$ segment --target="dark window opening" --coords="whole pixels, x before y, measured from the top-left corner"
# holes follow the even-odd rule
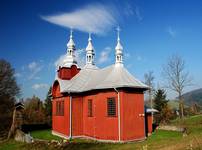
[[[93,117],[93,113],[92,110],[93,112],[92,107],[92,100],[90,98],[88,101],[88,117]]]
[[[116,102],[115,98],[108,98],[107,103],[107,111],[108,117],[116,117]]]

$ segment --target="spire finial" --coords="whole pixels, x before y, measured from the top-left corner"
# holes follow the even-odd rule
[[[120,27],[118,26],[116,30],[117,30],[117,41],[120,41]]]
[[[70,38],[73,38],[73,29],[71,27],[70,32]]]
[[[88,41],[92,41],[91,37],[91,33],[89,31],[89,36]]]

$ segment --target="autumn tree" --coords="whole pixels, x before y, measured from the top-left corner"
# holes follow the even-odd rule
[[[31,98],[27,98],[24,103],[25,103],[25,111],[24,109],[25,115],[25,119],[24,117],[25,124],[44,124],[46,120],[44,107],[43,104],[43,103],[38,97],[34,96]]]
[[[164,67],[163,65],[163,76],[167,82],[166,83],[166,88],[168,88],[172,90],[178,94],[179,104],[180,115],[183,119],[184,115],[184,106],[183,99],[182,95],[185,88],[186,87],[191,85],[191,79],[188,72],[185,69],[185,62],[180,56],[174,55],[173,56],[169,58],[167,63]]]
[[[10,63],[5,60],[1,59],[0,60],[0,125],[0,132],[4,131],[8,131],[9,127],[10,128],[12,121],[12,114],[16,97],[17,96],[19,95],[20,91],[19,87],[18,86],[14,75],[15,73],[14,69],[11,67]]]

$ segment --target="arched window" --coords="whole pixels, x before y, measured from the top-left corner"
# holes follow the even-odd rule
[[[58,97],[61,96],[59,82],[57,81],[55,81],[53,85],[52,92],[53,99],[54,97]]]

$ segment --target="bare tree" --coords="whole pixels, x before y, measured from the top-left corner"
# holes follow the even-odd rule
[[[145,82],[145,84],[149,86],[150,87],[148,91],[150,105],[151,109],[153,108],[152,93],[154,90],[154,82],[153,84],[154,78],[153,71],[149,71],[149,72],[144,74]],[[152,121],[153,119],[153,112],[152,114]]]
[[[166,86],[166,88],[168,88],[174,91],[178,94],[179,104],[180,115],[183,119],[184,115],[184,105],[182,95],[183,92],[185,87],[190,86],[192,81],[189,75],[189,72],[185,70],[185,62],[181,57],[177,55],[174,55],[169,58],[167,63],[163,68],[163,76],[166,80],[167,81]]]

